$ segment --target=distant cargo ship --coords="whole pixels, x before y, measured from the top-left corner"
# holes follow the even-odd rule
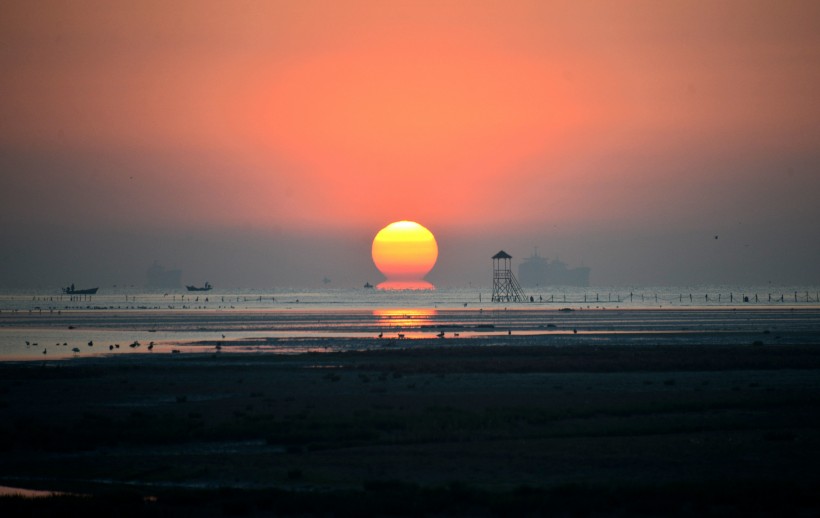
[[[75,289],[74,283],[73,285],[61,289],[63,293],[69,295],[91,295],[96,294],[99,288],[98,287],[85,289]]]
[[[198,287],[190,285],[186,286],[187,290],[193,292],[206,291],[210,291],[212,288],[211,284],[207,281],[203,287]]]
[[[525,259],[519,266],[519,281],[522,285],[531,286],[572,286],[585,287],[589,286],[589,277],[591,269],[587,267],[580,267],[570,268],[563,262],[557,259],[550,261],[538,255],[536,250],[533,255]]]

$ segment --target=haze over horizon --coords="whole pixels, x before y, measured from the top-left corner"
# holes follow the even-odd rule
[[[326,276],[336,288],[382,280],[370,258],[371,239],[387,223],[405,219],[419,222],[436,234],[439,261],[427,279],[439,286],[488,285],[492,255],[502,248],[519,260],[533,253],[591,267],[595,285],[820,284],[820,147],[820,4],[812,1],[630,2],[325,2],[193,2],[6,2],[0,9],[0,259],[0,287],[141,284],[152,261],[183,270],[183,282],[228,287],[320,286]]]

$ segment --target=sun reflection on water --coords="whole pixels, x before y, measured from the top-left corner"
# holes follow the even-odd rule
[[[373,315],[378,318],[377,325],[387,328],[417,328],[425,325],[437,315],[437,309],[420,308],[422,309],[381,309],[373,310]]]
[[[435,285],[427,281],[421,280],[406,280],[400,281],[392,280],[388,280],[380,283],[375,287],[380,290],[397,291],[408,291],[431,290],[436,290]]]

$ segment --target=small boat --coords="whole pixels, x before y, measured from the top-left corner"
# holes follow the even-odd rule
[[[363,287],[366,289],[370,289],[374,288],[374,286],[368,282],[366,282]]]
[[[186,286],[187,290],[191,292],[208,291],[212,290],[212,285],[208,282],[207,281],[203,287],[198,287],[190,285]]]
[[[63,293],[69,295],[91,295],[96,294],[99,288],[98,287],[85,289],[75,289],[74,285],[73,285],[61,289]]]

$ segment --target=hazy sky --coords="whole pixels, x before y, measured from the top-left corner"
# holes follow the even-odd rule
[[[369,258],[372,238],[386,223],[407,218],[425,224],[439,239],[439,263],[428,278],[440,285],[489,284],[492,254],[503,248],[519,260],[538,246],[540,254],[591,267],[594,284],[820,283],[820,1],[420,1],[193,2],[13,1],[0,4],[0,286],[141,283],[152,260],[183,269],[183,281],[234,287],[316,285],[327,275],[337,287],[382,280]]]

